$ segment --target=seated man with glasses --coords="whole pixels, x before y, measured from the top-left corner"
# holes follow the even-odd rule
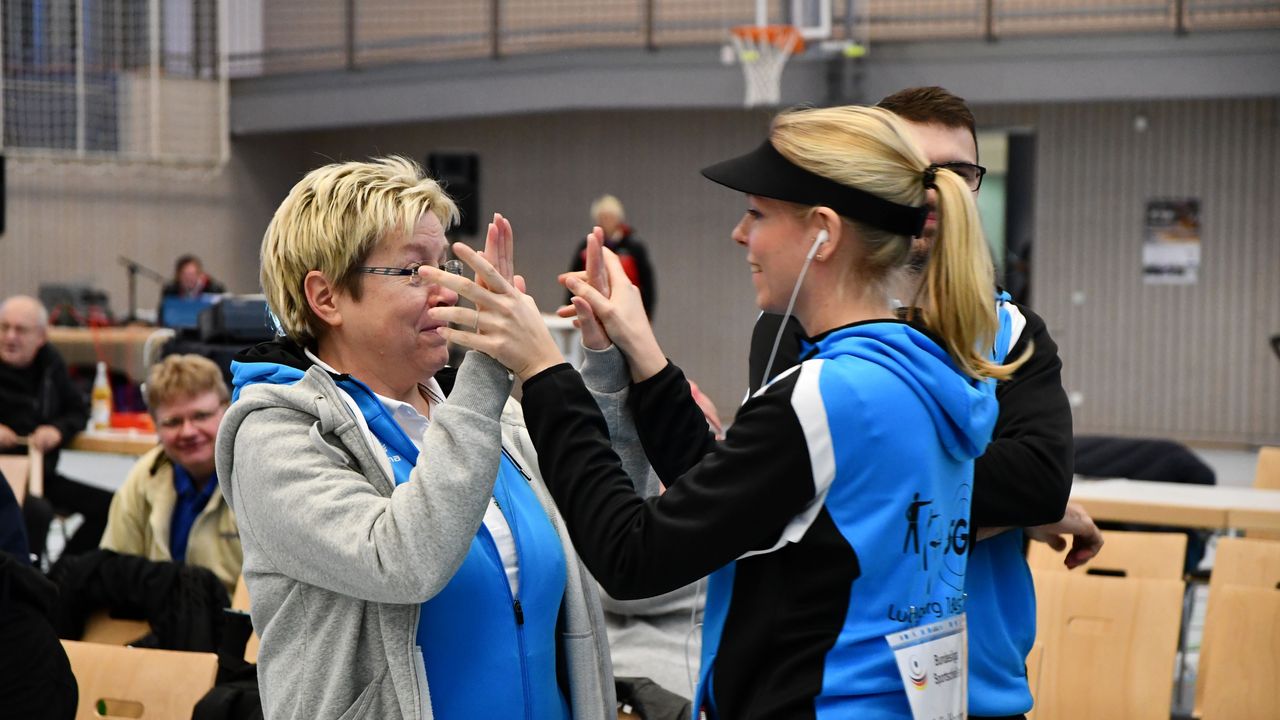
[[[147,404],[158,431],[160,446],[141,457],[112,501],[101,548],[119,553],[142,556],[155,561],[179,561],[211,569],[232,594],[241,571],[242,551],[234,515],[219,490],[215,471],[214,448],[218,427],[229,402],[229,392],[216,363],[198,355],[171,355],[152,368],[144,388]]]

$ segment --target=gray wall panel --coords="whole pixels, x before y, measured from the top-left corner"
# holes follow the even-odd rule
[[[1273,99],[1065,104],[980,109],[980,123],[1035,126],[1038,140],[1035,303],[1062,349],[1067,388],[1084,399],[1075,412],[1079,431],[1231,442],[1277,442],[1280,436],[1280,364],[1266,346],[1266,337],[1280,330],[1280,244],[1276,237],[1277,102]],[[1141,273],[1142,214],[1148,198],[1193,197],[1201,199],[1202,266],[1198,284],[1187,286],[1143,285]],[[1135,131],[1134,119],[1140,114],[1149,120],[1146,132]],[[1083,304],[1072,302],[1073,293],[1083,293]]]

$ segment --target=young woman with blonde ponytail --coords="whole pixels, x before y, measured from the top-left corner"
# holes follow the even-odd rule
[[[438,331],[449,339],[492,355],[524,380],[523,412],[545,477],[583,561],[612,596],[624,598],[653,596],[710,575],[697,708],[712,718],[961,717],[965,710],[964,581],[968,551],[973,462],[990,440],[996,414],[993,380],[1013,371],[986,358],[997,328],[991,299],[992,271],[971,199],[952,170],[928,166],[895,115],[875,108],[846,107],[785,112],[775,120],[767,141],[754,151],[703,170],[712,181],[745,193],[746,211],[731,237],[745,249],[759,308],[796,316],[808,335],[803,362],[747,399],[722,442],[710,435],[681,372],[663,355],[618,261],[601,250],[598,234],[589,241],[588,277],[565,277],[587,348],[619,362],[611,387],[593,377],[593,388],[625,394],[648,459],[668,489],[660,498],[640,499],[614,453],[603,417],[580,377],[561,357],[529,298],[503,282],[485,259],[460,244],[454,250],[483,277],[486,287],[427,268],[423,273],[475,302],[479,310],[436,307],[430,315],[468,327]],[[919,323],[897,318],[889,294],[926,219],[925,190],[937,187],[941,231],[926,288],[938,300]]]

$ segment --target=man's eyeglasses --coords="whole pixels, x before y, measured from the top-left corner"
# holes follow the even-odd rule
[[[953,171],[963,179],[972,192],[977,192],[981,186],[982,180],[987,171],[985,167],[975,164],[963,162],[950,162],[931,165],[931,167],[937,169],[947,169]]]
[[[354,269],[360,272],[368,274],[388,276],[403,276],[408,278],[408,284],[413,287],[422,287],[425,283],[425,278],[417,272],[423,263],[414,263],[406,267],[391,267],[359,266]],[[464,267],[463,263],[455,258],[443,262],[435,267],[447,273],[462,276]]]
[[[157,424],[160,429],[171,431],[181,429],[185,423],[190,422],[196,425],[201,425],[209,421],[218,415],[217,411],[198,411],[188,416],[169,416],[159,420]]]

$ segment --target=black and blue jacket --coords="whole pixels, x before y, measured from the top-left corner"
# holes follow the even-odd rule
[[[562,364],[527,381],[522,404],[545,478],[585,562],[610,594],[623,599],[656,595],[710,574],[701,673],[697,703],[715,718],[910,717],[908,701],[885,635],[963,613],[973,461],[986,448],[996,419],[994,383],[969,380],[930,334],[901,321],[872,321],[835,329],[809,342],[805,362],[748,399],[722,443],[714,441],[680,371],[672,365],[631,389],[630,404],[646,454],[668,490],[656,499],[637,496],[609,446],[605,423],[576,373]]]
[[[1008,303],[1008,296],[998,292],[1002,325],[1009,335],[995,347],[996,357],[1019,358],[1030,347],[1031,355],[1012,378],[997,384],[999,411],[992,441],[975,463],[972,521],[974,527],[1009,527],[1013,529],[972,546],[966,581],[969,640],[969,711],[972,716],[1007,716],[1025,713],[1033,707],[1024,664],[1036,636],[1034,586],[1024,556],[1024,528],[1056,522],[1064,515],[1073,476],[1072,415],[1061,377],[1062,363],[1044,320],[1028,307]],[[759,387],[782,317],[764,312],[758,320],[752,338],[749,375],[752,391]],[[798,363],[803,333],[793,318],[784,331],[773,367],[777,373]]]

